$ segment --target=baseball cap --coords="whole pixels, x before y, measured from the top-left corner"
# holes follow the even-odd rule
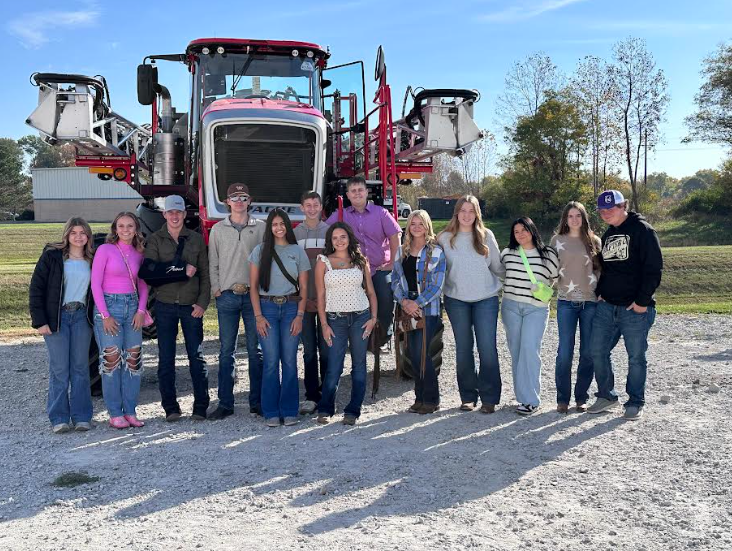
[[[169,211],[173,210],[186,211],[185,203],[182,197],[178,195],[170,195],[165,198],[164,211]]]
[[[597,208],[602,210],[603,209],[609,209],[614,207],[620,204],[625,203],[625,199],[621,192],[616,190],[606,190],[599,195],[597,199]]]
[[[249,191],[248,187],[244,184],[238,183],[234,183],[229,185],[227,189],[227,198],[238,195],[249,195]]]

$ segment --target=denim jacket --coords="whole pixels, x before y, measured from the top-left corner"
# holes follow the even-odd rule
[[[415,301],[423,310],[425,316],[435,316],[440,315],[440,300],[446,273],[446,260],[443,249],[439,245],[435,245],[432,250],[429,259],[427,259],[428,247],[423,247],[419,254],[416,267],[417,271],[417,283],[419,294]],[[392,289],[395,299],[398,303],[408,296],[409,287],[402,266],[402,248],[399,247],[392,274]],[[422,288],[423,274],[427,262],[427,274],[425,288]]]

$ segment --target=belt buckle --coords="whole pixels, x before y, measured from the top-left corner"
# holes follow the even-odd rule
[[[286,301],[287,303],[288,298],[287,296],[273,296],[271,299],[272,302],[278,305],[283,305]]]
[[[247,284],[241,283],[237,283],[233,285],[232,285],[231,289],[234,294],[238,295],[242,295],[247,294],[249,290],[249,286]]]

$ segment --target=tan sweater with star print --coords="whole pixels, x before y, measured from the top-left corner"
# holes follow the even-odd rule
[[[578,302],[589,301],[593,302],[597,300],[595,290],[599,276],[599,271],[593,271],[593,263],[581,239],[567,234],[561,236],[555,235],[551,241],[551,245],[557,250],[559,258],[559,276],[557,281],[558,293],[558,299]],[[598,250],[601,242],[597,237]]]

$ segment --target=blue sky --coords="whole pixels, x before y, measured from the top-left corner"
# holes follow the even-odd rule
[[[136,103],[136,67],[146,54],[181,53],[191,39],[213,36],[303,40],[331,47],[331,65],[361,59],[365,61],[367,78],[372,74],[376,47],[384,45],[393,99],[400,106],[406,86],[477,88],[483,96],[475,111],[479,126],[496,131],[495,98],[502,90],[505,75],[512,63],[538,51],[546,52],[565,73],[571,73],[579,60],[588,54],[610,59],[612,44],[630,35],[644,38],[667,77],[671,100],[663,130],[666,140],[649,164],[649,171],[665,171],[674,176],[690,175],[700,168],[717,168],[726,151],[711,144],[680,145],[685,132],[682,118],[693,111],[693,97],[699,88],[701,61],[721,43],[732,40],[732,2],[725,0],[684,1],[594,0],[464,0],[459,3],[427,0],[416,4],[391,0],[343,0],[336,4],[318,0],[308,3],[283,0],[276,2],[193,2],[189,0],[115,3],[76,0],[3,3],[0,43],[7,64],[0,94],[3,107],[0,122],[0,136],[17,138],[32,131],[23,122],[37,104],[36,89],[29,84],[29,75],[35,71],[102,74],[108,78],[114,110],[138,122],[149,122],[149,110]],[[183,111],[189,83],[183,65],[161,65],[161,81],[171,89],[174,104]]]

